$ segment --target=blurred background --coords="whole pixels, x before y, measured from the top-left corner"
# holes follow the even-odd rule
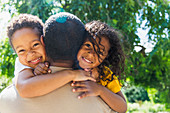
[[[90,21],[95,20],[100,20],[119,30],[121,34],[120,36],[121,40],[126,56],[126,67],[124,72],[121,76],[121,81],[123,85],[122,91],[126,97],[128,104],[128,109],[127,113],[169,113],[170,111],[170,49],[169,51],[170,43],[169,37],[170,33],[170,21],[169,23],[170,17],[170,0],[1,0],[0,3],[0,92],[11,83],[14,76],[14,64],[16,55],[8,43],[8,39],[6,33],[6,27],[11,18],[20,14],[21,13],[27,13],[39,16],[45,23],[49,16],[55,14],[59,12],[69,12],[74,14],[80,18],[84,24]]]

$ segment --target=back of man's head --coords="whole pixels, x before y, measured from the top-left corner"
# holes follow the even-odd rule
[[[46,53],[48,58],[53,61],[62,60],[75,60],[76,58],[77,53],[85,38],[84,33],[85,35],[85,29],[84,25],[79,18],[72,14],[64,12],[60,13],[55,14],[57,15],[53,15],[45,22],[44,31],[44,41]]]

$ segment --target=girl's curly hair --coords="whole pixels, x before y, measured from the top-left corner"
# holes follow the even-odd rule
[[[120,74],[124,71],[125,61],[125,56],[122,48],[120,42],[118,31],[115,29],[109,26],[105,23],[100,21],[91,21],[85,25],[86,30],[91,34],[91,36],[99,38],[99,44],[95,49],[96,52],[100,60],[100,54],[102,53],[100,48],[99,47],[100,44],[102,46],[103,46],[100,42],[101,42],[101,38],[104,37],[108,39],[110,44],[110,49],[107,56],[99,66],[98,65],[100,75],[99,78],[100,79],[101,79],[105,76],[108,76],[103,73],[104,69],[105,69],[104,66],[105,66],[109,67],[114,74],[120,76]],[[96,46],[96,43],[92,43],[95,44]],[[113,80],[113,77],[112,78]]]

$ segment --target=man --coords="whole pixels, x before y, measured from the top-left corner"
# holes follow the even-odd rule
[[[69,83],[45,95],[37,97],[31,98],[21,98],[18,93],[14,85],[11,85],[1,92],[0,97],[0,113],[109,113],[114,112],[98,97],[87,97],[83,99],[79,100],[77,97],[79,95],[72,92],[72,88]],[[73,65],[75,58],[76,60],[76,55],[80,47],[84,40],[85,29],[83,23],[75,16],[71,14],[67,13],[59,13],[57,14],[52,16],[46,21],[44,29],[44,37],[43,41],[45,45],[46,52],[49,63],[50,61],[52,72],[54,72],[59,71],[65,69],[70,69]]]

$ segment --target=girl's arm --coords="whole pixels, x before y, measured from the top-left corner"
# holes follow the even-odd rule
[[[121,91],[116,94],[111,91],[107,88],[101,85],[96,83],[97,82],[89,81],[80,81],[82,82],[78,81],[80,82],[75,82],[70,85],[75,86],[77,87],[73,89],[73,92],[81,92],[81,95],[78,96],[79,99],[89,96],[99,96],[114,110],[120,113],[125,113],[127,110],[127,104],[122,93],[121,92]]]
[[[125,99],[121,91],[120,91],[116,94],[111,91],[107,88],[103,86],[102,87],[104,88],[101,88],[101,91],[99,96],[108,104],[111,108],[120,113],[125,113],[127,110],[127,104]]]
[[[48,93],[64,85],[69,82],[75,80],[73,81],[86,80],[91,80],[96,81],[93,78],[88,76],[88,73],[82,70],[65,70],[59,71],[55,73],[51,74],[44,74],[39,76],[35,76],[32,69],[25,69],[20,72],[19,73],[17,77],[16,75],[16,80],[15,84],[19,94],[20,94],[21,97],[34,97],[43,95]]]

